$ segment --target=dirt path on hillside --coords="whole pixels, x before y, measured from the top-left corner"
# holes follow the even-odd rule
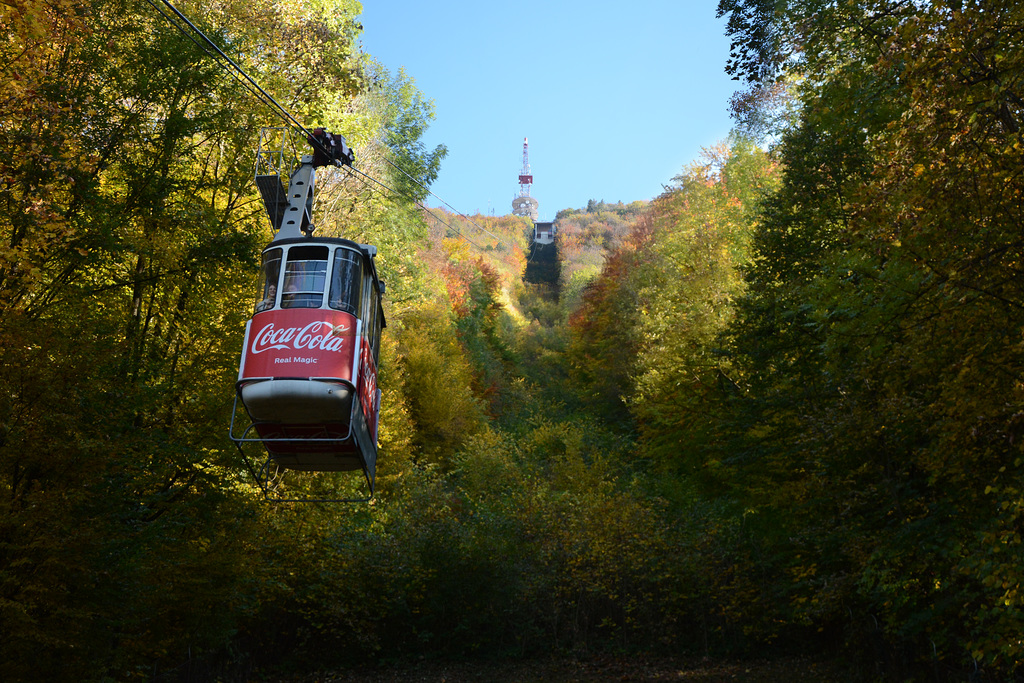
[[[740,681],[754,683],[854,683],[862,678],[833,662],[822,662],[807,658],[731,663],[724,663],[705,660],[658,660],[621,657],[602,657],[585,660],[556,660],[502,663],[446,663],[426,662],[416,665],[331,672],[286,679],[279,683],[611,683],[656,681],[660,682],[677,681],[688,683],[720,683]]]

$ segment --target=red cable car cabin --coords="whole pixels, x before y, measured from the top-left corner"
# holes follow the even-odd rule
[[[274,243],[264,251],[259,304],[247,327],[237,386],[239,397],[267,451],[277,464],[290,469],[324,471],[366,470],[371,481],[375,467],[377,426],[380,401],[376,375],[380,336],[384,321],[380,298],[381,286],[374,265],[375,248],[341,239],[328,238],[314,239],[300,238]]]
[[[304,157],[302,167],[291,176],[289,203],[266,201],[273,222],[276,213],[281,231],[263,252],[260,284],[254,314],[247,323],[236,389],[237,395],[252,423],[237,437],[232,420],[231,437],[240,450],[245,442],[261,441],[271,460],[283,468],[310,471],[363,471],[372,494],[375,476],[377,428],[381,394],[377,386],[377,365],[381,332],[385,325],[381,299],[385,286],[376,273],[376,247],[338,238],[313,238],[307,215],[312,195],[312,157]]]

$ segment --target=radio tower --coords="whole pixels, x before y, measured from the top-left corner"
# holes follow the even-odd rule
[[[527,216],[536,222],[538,217],[538,202],[530,196],[530,189],[533,181],[528,156],[528,139],[524,137],[523,152],[523,164],[519,179],[520,188],[518,196],[513,200],[512,207],[512,211],[513,215],[522,216]]]

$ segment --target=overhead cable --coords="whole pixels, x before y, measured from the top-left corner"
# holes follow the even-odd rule
[[[322,147],[313,134],[270,94],[265,90],[239,65],[233,60],[211,39],[168,0],[158,0],[173,13],[174,17],[167,14],[157,5],[155,0],[146,0],[152,7],[209,56],[234,79],[242,85],[250,94],[304,134],[310,143]],[[456,232],[461,237],[483,251],[482,247],[462,233],[461,229],[456,228],[436,215],[414,197],[390,187],[377,179],[349,165],[350,170],[395,194],[406,197],[437,220]],[[499,237],[488,231],[433,192],[424,184],[403,169],[396,163],[384,156],[384,161],[408,177],[411,181],[478,228],[492,237],[511,251],[511,247]],[[202,44],[173,18],[175,17],[182,22],[196,35],[203,39]]]
[[[170,10],[210,47],[215,51],[217,55],[229,64],[234,70],[240,76],[259,93],[258,99],[265,104],[271,105],[274,110],[287,121],[294,125],[309,138],[313,135],[272,96],[268,93],[215,43],[168,0],[159,0]],[[153,0],[146,1],[153,6]],[[228,69],[221,63],[222,68]]]
[[[456,209],[442,198],[437,195],[431,190],[397,164],[384,156],[384,161],[402,173],[429,194],[437,199],[453,211],[467,220],[479,229],[498,241],[511,251],[511,249],[507,243],[499,237],[495,235],[478,224],[469,217]]]
[[[461,229],[454,226],[441,218],[422,203],[409,195],[389,186],[373,177],[351,166],[348,170],[352,173],[366,178],[395,194],[402,196],[408,199],[432,217],[438,222],[443,224],[455,232],[458,236],[477,247],[481,252],[486,249],[462,233]]]

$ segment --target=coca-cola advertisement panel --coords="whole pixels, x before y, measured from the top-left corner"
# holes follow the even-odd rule
[[[377,373],[371,349],[369,344],[364,338],[360,356],[359,381],[357,388],[370,435],[376,435],[378,415],[376,411],[377,379]]]
[[[326,309],[280,309],[259,313],[248,323],[239,379],[275,377],[329,377],[352,381],[356,355],[357,319],[349,313]]]

